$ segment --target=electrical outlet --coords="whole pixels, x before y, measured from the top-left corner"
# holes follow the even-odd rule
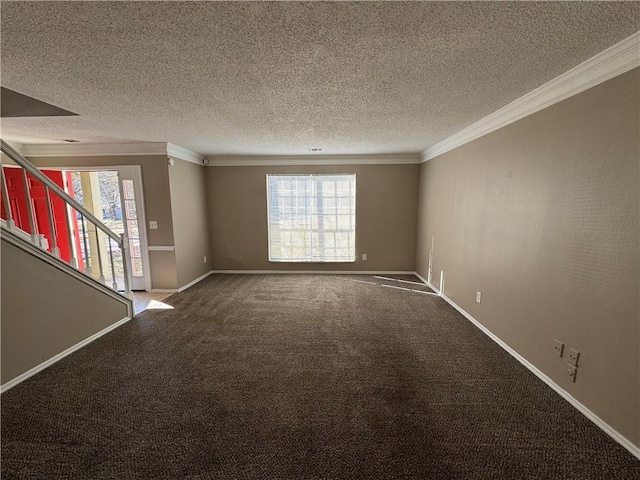
[[[570,348],[568,351],[568,362],[575,367],[577,367],[580,354],[576,349]]]
[[[477,291],[476,294],[476,301],[477,303],[481,303],[482,297],[482,293],[479,291]]]
[[[576,382],[577,371],[577,367],[568,363],[567,364],[566,371],[568,376],[572,382]]]
[[[564,348],[564,344],[558,340],[555,340],[554,346],[554,350],[557,356],[562,357],[563,355]]]
[[[362,259],[363,261],[367,261],[368,256],[366,255],[368,254],[364,253],[362,255]]]
[[[149,224],[149,228],[152,229],[158,229],[158,222],[156,221],[150,221]]]
[[[207,258],[208,257],[204,256],[203,263],[207,264],[205,263],[207,263]]]

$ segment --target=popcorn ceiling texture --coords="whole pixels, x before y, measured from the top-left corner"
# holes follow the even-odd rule
[[[433,145],[628,36],[640,29],[640,4],[636,2],[608,3],[576,2],[543,3],[523,2],[468,3],[414,2],[359,3],[199,2],[150,3],[146,2],[2,2],[2,85],[77,113],[81,117],[2,119],[3,138],[31,143],[71,138],[93,143],[153,141],[169,141],[204,154],[306,154],[311,147],[323,148],[322,154],[362,154],[416,152]]]

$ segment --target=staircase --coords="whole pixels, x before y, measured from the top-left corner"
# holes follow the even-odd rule
[[[25,246],[25,241],[37,248],[39,253],[46,252],[51,256],[47,260],[62,263],[61,267],[70,267],[73,275],[81,274],[84,279],[98,282],[96,287],[104,286],[121,295],[126,299],[130,299],[129,272],[126,236],[116,234],[90,212],[3,140],[1,140],[1,150],[20,171],[27,217],[17,222],[18,211],[16,202],[9,199],[7,180],[4,169],[1,170],[2,206],[2,233],[9,242],[17,238],[24,240],[19,244]],[[99,242],[108,239],[108,258],[102,258],[101,249],[96,247],[95,260],[92,256],[88,244],[88,233],[92,225]],[[44,219],[37,219],[34,199],[31,193],[38,187],[43,189],[46,220],[45,228],[39,228]],[[74,218],[79,221],[82,231],[83,244],[79,250],[72,242],[72,222]],[[68,243],[64,251],[69,252],[64,259],[61,252],[59,228],[62,223],[67,229],[65,237]],[[54,218],[52,203],[62,202],[64,210],[63,218]],[[116,263],[123,269],[122,285],[118,285],[118,277],[116,273]],[[109,273],[110,281],[106,281],[105,272]],[[115,257],[113,244],[117,245]],[[44,229],[47,233],[39,233]]]
[[[127,237],[114,232],[57,184],[4,141],[0,140],[3,164],[0,170],[0,181],[2,204],[0,226],[2,246],[2,374],[0,392],[4,391],[133,317],[133,305],[129,279],[130,266]],[[104,249],[92,247],[107,244],[105,259]]]

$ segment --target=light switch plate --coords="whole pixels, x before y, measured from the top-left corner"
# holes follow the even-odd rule
[[[576,382],[577,371],[577,367],[574,366],[568,363],[567,363],[566,367],[566,371],[568,376],[572,382]]]
[[[476,301],[477,303],[481,303],[482,297],[482,293],[479,291],[477,291],[476,294]]]

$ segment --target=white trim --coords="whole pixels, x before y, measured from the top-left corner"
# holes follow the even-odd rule
[[[503,341],[444,294],[440,296],[467,319],[535,375],[555,391],[585,416],[638,459],[640,459],[640,447],[633,443],[599,417],[576,399],[569,393],[557,384],[545,374]],[[429,286],[435,290],[434,285]]]
[[[183,160],[194,164],[203,165],[204,156],[198,153],[180,146],[170,143],[166,143],[166,151],[167,155],[171,158]]]
[[[148,251],[175,251],[175,246],[148,246]]]
[[[6,230],[10,231],[12,233],[26,242],[39,247],[43,248],[42,244],[36,245],[32,243],[32,238],[31,234],[21,229],[14,224],[10,227],[6,220],[0,218],[0,226]]]
[[[640,66],[640,31],[632,35],[534,90],[442,141],[428,148],[422,152],[423,162],[429,160],[541,110],[635,68]]]
[[[211,167],[222,166],[299,166],[344,165],[395,164],[419,164],[422,160],[419,153],[378,154],[364,155],[301,155],[297,156],[285,155],[251,155],[247,156],[239,155],[221,155],[208,158],[208,165],[204,163],[205,157],[198,153],[171,143],[149,143],[105,144],[87,144],[83,143],[65,144],[15,144],[19,152],[26,157],[65,157],[88,156],[122,156],[165,155],[169,158],[182,160],[197,164]]]
[[[129,155],[133,156],[146,155],[167,155],[167,143],[150,143],[104,144],[87,144],[83,143],[63,144],[24,144],[22,150],[22,154],[27,157],[64,157],[87,156],[125,156]]]
[[[151,289],[150,291],[153,293],[177,293],[178,290],[176,289]]]
[[[148,248],[148,225],[146,214],[145,196],[142,178],[142,169],[141,165],[137,165],[129,167],[133,172],[134,187],[136,195],[136,206],[139,210],[138,217],[139,238],[142,251],[143,268],[145,285],[145,290],[148,291],[151,289],[151,270],[149,253]],[[121,199],[122,207],[123,224],[126,216],[124,213],[124,201]],[[119,177],[119,188],[122,189],[122,178]],[[133,276],[129,285],[133,285],[134,281]],[[131,265],[130,272],[133,273],[133,265]]]
[[[139,165],[129,165],[127,166],[117,166],[111,169],[117,171],[118,181],[118,187],[120,194],[123,226],[127,226],[127,220],[125,212],[125,198],[123,188],[123,180],[127,180],[132,181],[134,186],[135,200],[136,207],[138,214],[137,220],[139,232],[139,238],[142,256],[143,277],[133,277],[133,268],[132,261],[128,270],[130,290],[140,290],[142,286],[140,283],[143,282],[145,291],[151,290],[151,272],[149,255],[148,250],[148,233],[147,228],[145,199],[142,180],[142,167]],[[128,237],[128,226],[125,230]]]
[[[325,270],[327,271],[319,270],[212,270],[211,273],[232,274],[320,274],[343,275],[359,275],[390,274],[405,275],[414,274],[414,271],[335,271]]]
[[[71,144],[15,144],[21,154],[27,157],[66,157],[89,156],[130,156],[153,155],[161,155],[197,164],[203,165],[204,156],[198,153],[172,143],[158,142],[145,142],[143,143],[130,143],[120,144],[116,143],[100,144],[75,143]]]
[[[359,165],[382,164],[417,164],[421,163],[421,158],[419,154],[413,153],[403,153],[401,154],[371,155],[319,155],[297,156],[213,156],[209,158],[209,167],[232,166],[308,166],[331,165]]]
[[[177,292],[181,292],[185,290],[199,282],[214,273],[214,271],[210,271],[183,286],[178,288]]]
[[[57,354],[33,368],[6,383],[0,387],[0,393],[3,393],[41,371],[57,362],[63,358],[85,346],[102,336],[132,319],[128,316],[123,318],[111,325],[85,339],[69,348]]]

